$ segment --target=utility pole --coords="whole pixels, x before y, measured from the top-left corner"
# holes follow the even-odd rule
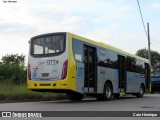
[[[148,58],[150,62],[151,65],[151,59],[150,48],[150,43],[151,45],[150,41],[150,37],[149,28],[149,23],[147,23],[148,35]]]

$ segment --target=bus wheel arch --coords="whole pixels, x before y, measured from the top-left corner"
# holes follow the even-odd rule
[[[112,80],[106,80],[105,84],[104,85],[108,83],[112,86],[112,91],[113,89],[113,85],[111,81]]]

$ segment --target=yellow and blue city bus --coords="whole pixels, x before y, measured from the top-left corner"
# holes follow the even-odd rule
[[[148,60],[128,53],[123,51],[122,50],[103,43],[93,41],[88,39],[71,33],[65,32],[61,32],[59,33],[55,33],[45,34],[33,37],[30,41],[30,45],[28,61],[28,76],[27,85],[30,90],[42,92],[46,91],[51,92],[67,93],[67,94],[71,100],[81,100],[85,94],[85,96],[92,96],[97,98],[97,100],[110,100],[112,96],[116,98],[120,96],[120,93],[132,94],[138,97],[143,97],[144,93],[150,90],[150,64]]]

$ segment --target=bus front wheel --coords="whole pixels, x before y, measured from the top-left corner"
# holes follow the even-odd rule
[[[143,97],[144,93],[145,89],[144,91],[144,86],[142,84],[139,90],[139,93],[136,94],[136,97],[140,98]]]

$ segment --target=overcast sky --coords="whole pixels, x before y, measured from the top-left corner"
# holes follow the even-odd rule
[[[147,37],[144,31],[141,20],[138,7],[137,0],[16,0],[18,3],[3,3],[3,0],[1,0],[0,5],[0,47],[1,49],[0,54],[0,58],[7,54],[21,54],[28,55],[28,40],[32,37],[36,35],[47,33],[56,32],[62,32],[66,31],[74,33],[88,38],[97,41],[107,43],[114,46],[129,52],[135,54],[137,50],[143,48],[147,47]],[[151,49],[160,52],[160,0],[139,0],[144,18],[145,26],[149,21],[150,25],[151,45]]]

